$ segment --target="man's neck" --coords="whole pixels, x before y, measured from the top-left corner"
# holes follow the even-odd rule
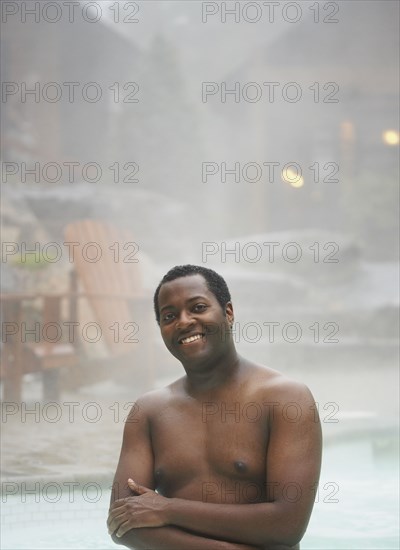
[[[235,377],[239,369],[240,362],[240,358],[233,345],[232,348],[222,357],[211,363],[200,368],[192,369],[184,366],[187,375],[185,383],[186,391],[191,395],[195,396],[205,392],[214,391],[218,391],[230,383]]]

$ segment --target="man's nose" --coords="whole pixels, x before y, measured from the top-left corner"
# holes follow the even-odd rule
[[[178,319],[177,328],[185,328],[188,326],[192,325],[194,322],[194,320],[190,312],[182,311]]]

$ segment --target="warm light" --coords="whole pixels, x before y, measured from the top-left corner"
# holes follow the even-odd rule
[[[293,187],[298,188],[302,187],[304,184],[304,179],[301,174],[289,168],[288,168],[282,171],[282,180],[288,183]]]
[[[383,136],[383,141],[388,145],[392,146],[400,144],[399,143],[399,132],[395,130],[387,130],[383,133],[382,138]]]
[[[348,121],[342,121],[341,126],[341,138],[345,141],[353,141],[355,136],[354,126],[352,122]]]

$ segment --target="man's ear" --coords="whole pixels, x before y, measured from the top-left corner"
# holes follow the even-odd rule
[[[233,307],[231,302],[227,302],[226,306],[225,307],[225,314],[227,318],[229,324],[231,327],[234,321],[234,314]]]

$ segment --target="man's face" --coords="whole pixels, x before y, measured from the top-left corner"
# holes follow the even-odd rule
[[[160,313],[160,328],[165,345],[172,354],[185,365],[194,365],[221,357],[229,344],[229,329],[233,319],[232,305],[228,302],[224,312],[214,294],[210,292],[202,275],[197,274],[178,278],[162,285],[159,294],[158,301]]]

